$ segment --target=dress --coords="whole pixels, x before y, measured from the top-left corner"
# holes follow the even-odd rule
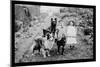
[[[77,37],[76,39],[77,31],[77,30],[75,26],[68,26],[67,29],[66,35],[67,33],[67,37],[66,41],[67,39],[66,43],[72,45],[72,44],[76,44],[77,42]]]

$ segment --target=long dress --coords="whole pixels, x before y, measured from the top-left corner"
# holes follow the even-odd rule
[[[67,36],[67,42],[65,43],[72,45],[73,44],[77,44],[77,36],[76,38],[77,34],[77,28],[74,26],[69,26],[68,25],[66,34]]]

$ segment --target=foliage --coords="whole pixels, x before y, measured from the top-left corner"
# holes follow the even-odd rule
[[[89,40],[91,40],[91,43],[93,39],[93,9],[90,8],[74,8],[74,7],[65,7],[60,9],[60,12],[62,15],[61,15],[62,21],[64,18],[72,17],[73,20],[73,16],[74,18],[78,18],[78,20],[74,20],[79,28],[80,27],[83,28],[83,33],[84,35],[82,37],[84,37],[85,38],[85,40],[88,40],[84,42],[89,42]],[[88,36],[90,36],[90,38],[88,38]],[[68,19],[69,20],[69,19]],[[87,37],[86,37],[87,36]],[[87,38],[88,38],[88,39]],[[83,40],[84,40],[84,39]]]

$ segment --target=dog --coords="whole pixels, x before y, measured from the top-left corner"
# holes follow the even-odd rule
[[[32,55],[35,55],[35,51],[38,51],[38,53],[43,55],[44,58],[46,58],[46,51],[44,43],[44,39],[42,38],[38,38],[34,40],[35,42],[34,46],[31,48],[33,48],[32,53]]]
[[[54,37],[50,34],[48,34],[45,36],[39,37],[34,40],[35,42],[35,46],[33,43],[32,49],[33,47],[33,51],[32,55],[34,55],[34,53],[36,50],[41,54],[42,54],[45,59],[47,56],[50,56],[50,50],[52,47],[54,43],[53,38]]]
[[[58,51],[57,52],[62,55],[63,55],[64,51],[64,47],[66,42],[66,38],[64,34],[60,40],[56,38],[55,40],[56,46],[57,44]],[[61,52],[60,53],[60,51],[61,51]]]

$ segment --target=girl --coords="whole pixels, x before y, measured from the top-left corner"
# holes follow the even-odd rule
[[[77,44],[77,27],[76,29],[74,21],[70,21],[67,27],[66,33],[67,37],[67,41],[66,42],[69,46],[70,44],[70,49],[72,49],[76,46],[73,44]]]

